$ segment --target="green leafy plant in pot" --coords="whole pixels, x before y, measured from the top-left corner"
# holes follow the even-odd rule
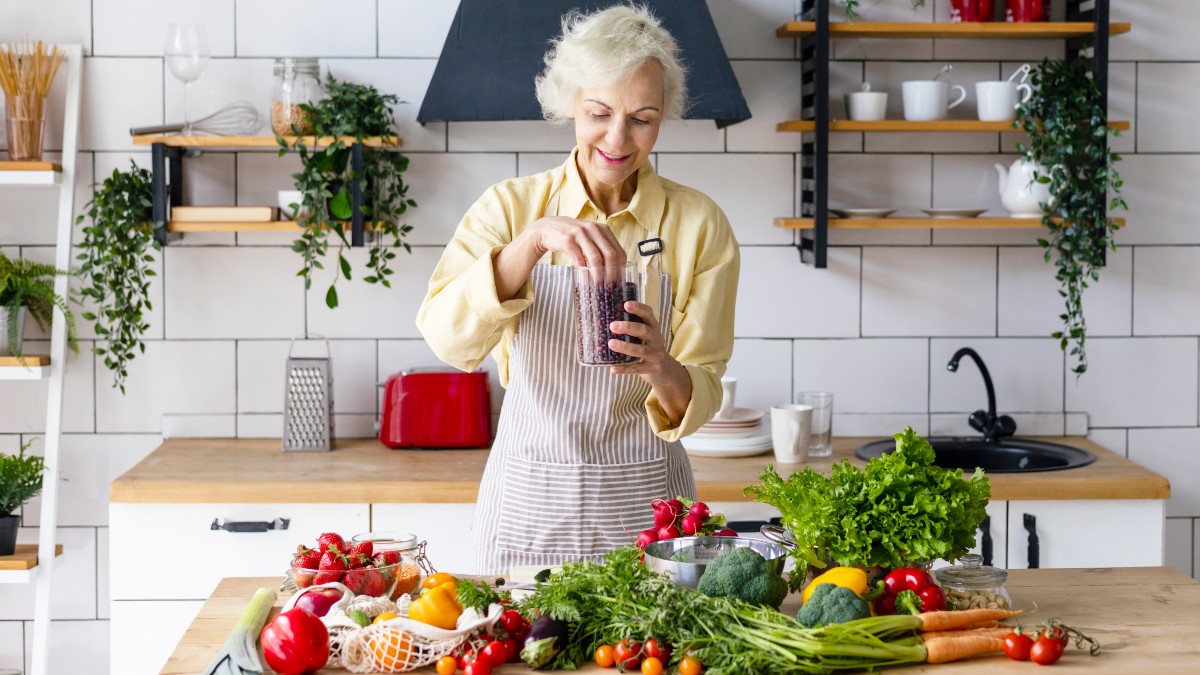
[[[15,541],[21,518],[16,513],[19,508],[41,492],[45,467],[43,458],[26,453],[33,440],[31,440],[22,446],[19,453],[15,455],[0,454],[0,556],[11,555],[15,552]]]
[[[23,319],[23,314],[27,311],[44,331],[51,324],[54,307],[61,309],[66,322],[68,344],[74,352],[78,352],[75,319],[65,299],[54,291],[53,278],[58,275],[71,275],[70,271],[60,270],[51,265],[23,259],[12,260],[0,251],[0,323],[3,340],[0,344],[0,355],[16,356],[24,362],[21,346]]]
[[[1016,149],[1028,160],[1041,167],[1034,175],[1039,183],[1048,184],[1051,203],[1042,206],[1045,214],[1042,220],[1050,236],[1038,239],[1046,261],[1055,263],[1060,296],[1065,299],[1065,311],[1060,316],[1064,328],[1051,334],[1076,359],[1072,371],[1080,375],[1088,369],[1085,349],[1086,325],[1081,299],[1090,282],[1097,282],[1108,250],[1116,250],[1114,236],[1118,227],[1108,216],[1111,211],[1129,208],[1119,194],[1123,183],[1114,165],[1122,158],[1103,143],[1107,134],[1117,132],[1109,128],[1099,89],[1083,61],[1045,60],[1032,74],[1033,95],[1020,107],[1015,126],[1029,133],[1029,144],[1019,143]]]
[[[399,224],[399,220],[416,202],[407,196],[408,187],[401,176],[409,166],[409,159],[397,151],[395,143],[396,131],[392,106],[402,102],[395,95],[382,94],[373,86],[339,81],[329,74],[325,86],[326,96],[314,105],[301,104],[303,111],[311,119],[315,135],[335,139],[326,146],[309,148],[304,136],[291,140],[277,137],[281,156],[292,150],[298,151],[303,169],[292,177],[303,198],[296,208],[298,224],[304,229],[301,237],[293,243],[293,250],[302,256],[303,266],[298,275],[304,277],[306,290],[311,287],[314,271],[324,267],[321,261],[329,250],[329,232],[333,232],[339,241],[337,269],[325,297],[327,307],[338,307],[337,281],[342,278],[352,279],[352,268],[345,254],[352,210],[352,190],[355,185],[363,192],[362,212],[372,236],[364,281],[390,288],[391,262],[397,257],[393,249],[402,247],[411,254],[411,246],[403,240],[413,227]],[[363,164],[361,172],[351,167],[352,143],[342,139],[352,138],[359,143],[370,137],[383,138],[382,148],[362,147]]]
[[[155,228],[165,226],[152,220],[152,186],[150,172],[131,163],[131,170],[124,172],[114,169],[112,175],[94,187],[93,199],[78,218],[77,223],[90,219],[91,223],[83,227],[82,253],[77,258],[82,262],[79,272],[84,284],[81,295],[94,301],[95,311],[80,313],[86,320],[93,321],[95,332],[104,340],[91,350],[104,358],[104,364],[114,374],[114,385],[124,394],[128,363],[145,349],[142,337],[149,326],[145,316],[152,308],[149,286],[154,273],[151,251],[161,248],[153,236]]]

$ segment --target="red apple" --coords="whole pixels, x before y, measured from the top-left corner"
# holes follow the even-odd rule
[[[335,588],[327,587],[323,588],[315,588],[306,591],[295,601],[295,606],[308,611],[319,617],[325,616],[333,605],[343,597],[343,592]]]

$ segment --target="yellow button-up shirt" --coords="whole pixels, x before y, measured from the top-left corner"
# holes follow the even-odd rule
[[[655,222],[663,247],[661,267],[672,278],[671,355],[688,369],[693,395],[683,418],[674,427],[651,391],[645,403],[648,420],[658,437],[671,442],[693,432],[713,417],[722,402],[721,379],[733,349],[734,312],[740,262],[739,248],[726,215],[712,200],[700,192],[659,177],[648,161],[639,169],[636,193],[626,209],[608,217],[589,198],[577,168],[574,150],[562,167],[531,176],[507,180],[491,187],[468,210],[438,263],[417,316],[417,326],[435,354],[446,363],[463,370],[474,370],[490,352],[498,365],[500,381],[506,387],[509,380],[509,353],[522,311],[536,299],[528,280],[511,300],[499,302],[492,263],[498,252],[542,216],[558,186],[558,215],[606,222],[632,261],[638,258],[637,242],[653,236]],[[551,262],[556,265],[573,264],[566,254],[554,252]]]

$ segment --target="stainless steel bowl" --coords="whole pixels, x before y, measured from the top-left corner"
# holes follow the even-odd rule
[[[749,547],[764,557],[774,573],[781,575],[787,551],[782,546],[768,541],[741,537],[705,536],[701,537],[683,537],[655,542],[644,549],[646,566],[653,571],[669,575],[675,583],[695,589],[708,564],[718,556],[740,547]]]

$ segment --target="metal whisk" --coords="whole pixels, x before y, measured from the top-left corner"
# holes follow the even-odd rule
[[[205,117],[190,123],[181,123],[130,128],[130,135],[182,132],[186,135],[197,133],[225,136],[246,136],[253,135],[263,126],[263,120],[255,106],[248,102],[240,101],[231,104]]]

